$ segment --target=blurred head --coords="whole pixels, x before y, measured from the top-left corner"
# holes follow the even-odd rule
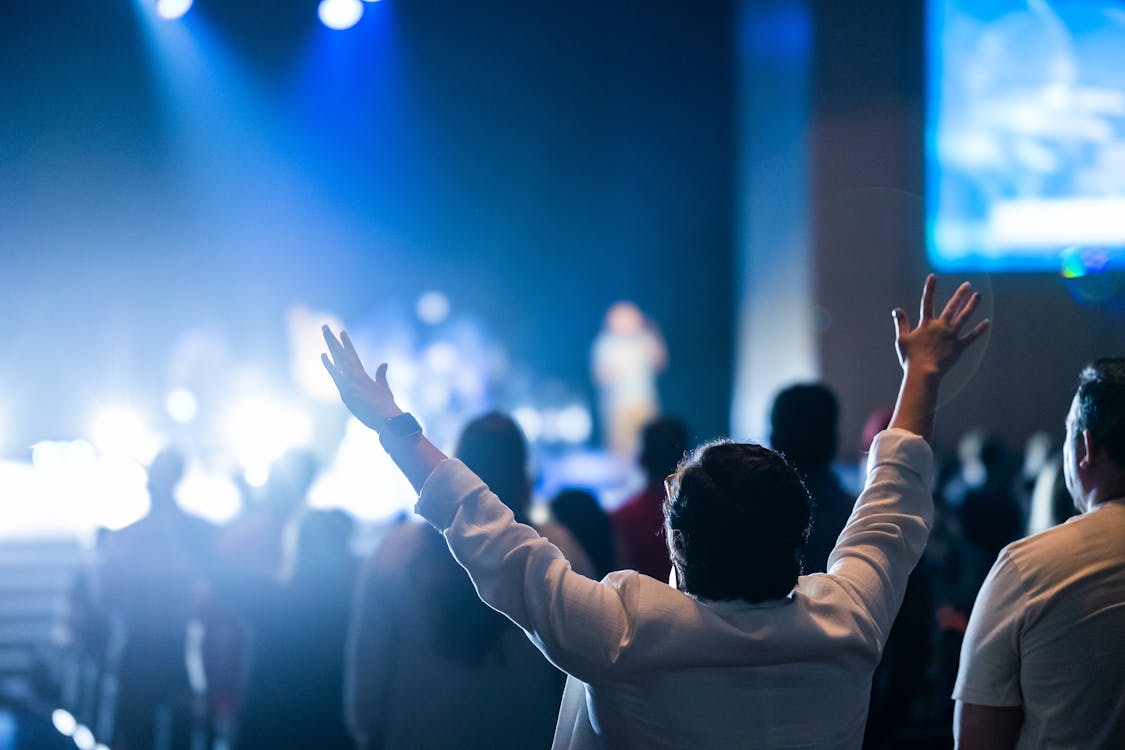
[[[612,522],[593,494],[583,489],[569,488],[561,491],[550,503],[552,516],[570,531],[589,556],[595,568],[595,575],[599,580],[614,569],[616,560],[614,545],[614,534]]]
[[[350,543],[355,524],[349,515],[339,510],[318,510],[308,512],[302,519],[297,532],[292,565],[292,580],[313,583],[320,581],[331,583],[333,578],[349,572],[352,562]]]
[[[651,421],[644,426],[641,437],[641,449],[639,461],[650,481],[661,480],[669,474],[673,473],[689,447],[689,437],[687,425],[677,417],[663,416]]]
[[[838,403],[832,391],[822,384],[798,384],[785,389],[776,396],[770,412],[771,446],[804,472],[827,467],[835,457],[837,446]]]
[[[184,476],[185,464],[185,458],[179,451],[173,448],[164,448],[153,460],[149,466],[147,483],[153,509],[163,509],[175,506],[174,491]]]
[[[1082,371],[1066,422],[1066,439],[1064,445],[1064,468],[1067,487],[1078,509],[1084,512],[1097,503],[1125,496],[1125,358],[1097,360]]]
[[[703,599],[758,602],[784,597],[792,591],[801,570],[801,554],[808,537],[812,499],[796,471],[780,454],[755,444],[727,442],[705,444],[684,459],[675,475],[669,477],[665,511],[665,524],[670,554],[681,590]]]
[[[632,334],[641,331],[644,327],[644,317],[640,309],[632,302],[621,301],[613,304],[607,312],[605,320],[605,328],[609,331],[620,334]]]
[[[459,438],[455,454],[463,463],[485,482],[488,486],[513,512],[519,521],[525,522],[532,488],[527,474],[528,451],[525,438],[517,423],[509,417],[498,412],[492,412],[472,420],[465,428]]]

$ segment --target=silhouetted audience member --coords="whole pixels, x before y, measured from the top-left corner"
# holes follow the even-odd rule
[[[648,423],[642,431],[641,439],[642,445],[639,462],[646,475],[646,486],[612,513],[611,519],[615,529],[620,567],[634,570],[662,581],[667,581],[672,566],[664,531],[663,503],[665,498],[665,478],[673,472],[689,447],[689,431],[683,421],[671,416],[662,416]]]
[[[996,560],[974,606],[964,641],[959,675],[953,696],[957,703],[953,734],[961,750],[1009,750],[1016,748],[1115,750],[1125,747],[1125,474],[1125,359],[1102,359],[1083,369],[1067,418],[1063,465],[1066,484],[1080,515],[1056,527],[1006,546]]]
[[[551,515],[570,532],[587,553],[593,566],[595,578],[599,580],[617,567],[613,525],[609,517],[593,495],[587,491],[573,488],[563,490],[550,502]]]
[[[855,500],[844,488],[832,468],[838,445],[838,403],[832,391],[822,384],[798,384],[785,389],[776,396],[770,411],[770,442],[773,449],[782,453],[795,467],[807,486],[814,503],[810,536],[804,552],[804,570],[805,574],[826,571],[828,557],[847,521]]]
[[[965,538],[975,552],[975,586],[979,587],[1000,550],[1009,543],[1023,536],[1025,524],[1020,503],[1015,491],[1015,474],[1003,443],[997,436],[981,433],[975,460],[979,462],[978,482],[968,486],[959,505],[959,513]]]
[[[534,647],[510,620],[481,602],[469,578],[450,555],[443,537],[428,525],[406,521],[391,529],[368,561],[358,586],[349,644],[347,691],[349,724],[360,749],[409,750],[416,748],[459,748],[465,750],[516,750],[550,746],[564,678]],[[468,423],[458,442],[456,454],[490,483],[517,521],[530,525],[531,484],[527,474],[527,444],[517,424],[506,416],[493,412]],[[567,560],[585,558],[568,532],[554,523],[545,533],[568,548]],[[594,574],[588,561],[584,562],[586,575]]]
[[[184,513],[177,505],[173,494],[184,473],[184,457],[172,450],[165,450],[156,457],[149,468],[150,511],[144,518],[104,539],[100,588],[105,609],[125,630],[124,646],[115,668],[117,685],[112,745],[117,750],[162,750],[187,748],[190,742],[192,693],[185,657],[188,626],[204,588],[205,574],[202,563],[211,552],[215,531],[207,522]]]
[[[354,747],[344,722],[344,657],[355,569],[349,545],[354,523],[341,511],[309,511],[300,522],[290,568],[281,582],[263,587],[253,585],[240,593],[237,609],[243,613],[252,627],[253,650],[238,747],[243,750],[345,750]]]

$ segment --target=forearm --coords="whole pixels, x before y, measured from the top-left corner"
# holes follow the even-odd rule
[[[940,373],[934,370],[908,364],[905,369],[890,427],[906,430],[922,437],[928,441],[932,441],[935,414],[937,407],[939,386],[941,378]]]
[[[448,457],[423,435],[416,438],[395,442],[387,441],[383,444],[389,455],[399,469],[410,482],[416,492],[420,493],[426,481],[441,462]]]

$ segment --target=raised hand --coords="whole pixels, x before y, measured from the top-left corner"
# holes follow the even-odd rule
[[[924,374],[943,376],[953,367],[963,353],[989,329],[990,321],[985,319],[966,333],[961,335],[981,301],[980,293],[973,291],[969,282],[961,283],[939,316],[934,317],[934,297],[937,278],[931,273],[926,279],[921,300],[919,324],[912,330],[908,316],[902,308],[896,308],[893,312],[897,330],[896,347],[901,365],[904,369]]]
[[[376,368],[374,379],[368,375],[347,333],[342,330],[339,340],[326,324],[322,330],[329,352],[321,355],[322,362],[333,380],[345,405],[360,422],[378,432],[389,419],[403,413],[395,402],[386,378],[387,364],[383,363]]]

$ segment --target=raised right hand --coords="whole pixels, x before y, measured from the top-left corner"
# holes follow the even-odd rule
[[[346,332],[342,331],[338,340],[326,324],[322,330],[330,354],[321,354],[322,362],[333,380],[345,405],[360,422],[378,432],[389,419],[402,413],[395,401],[386,379],[387,363],[377,366],[374,378],[368,375]]]
[[[939,316],[934,317],[934,297],[937,278],[931,273],[925,281],[920,308],[920,321],[913,331],[906,312],[901,308],[896,308],[893,313],[896,324],[896,347],[901,365],[905,371],[942,377],[954,366],[962,354],[989,329],[990,321],[986,318],[962,336],[963,331],[981,301],[980,293],[973,291],[969,282],[961,283]]]

